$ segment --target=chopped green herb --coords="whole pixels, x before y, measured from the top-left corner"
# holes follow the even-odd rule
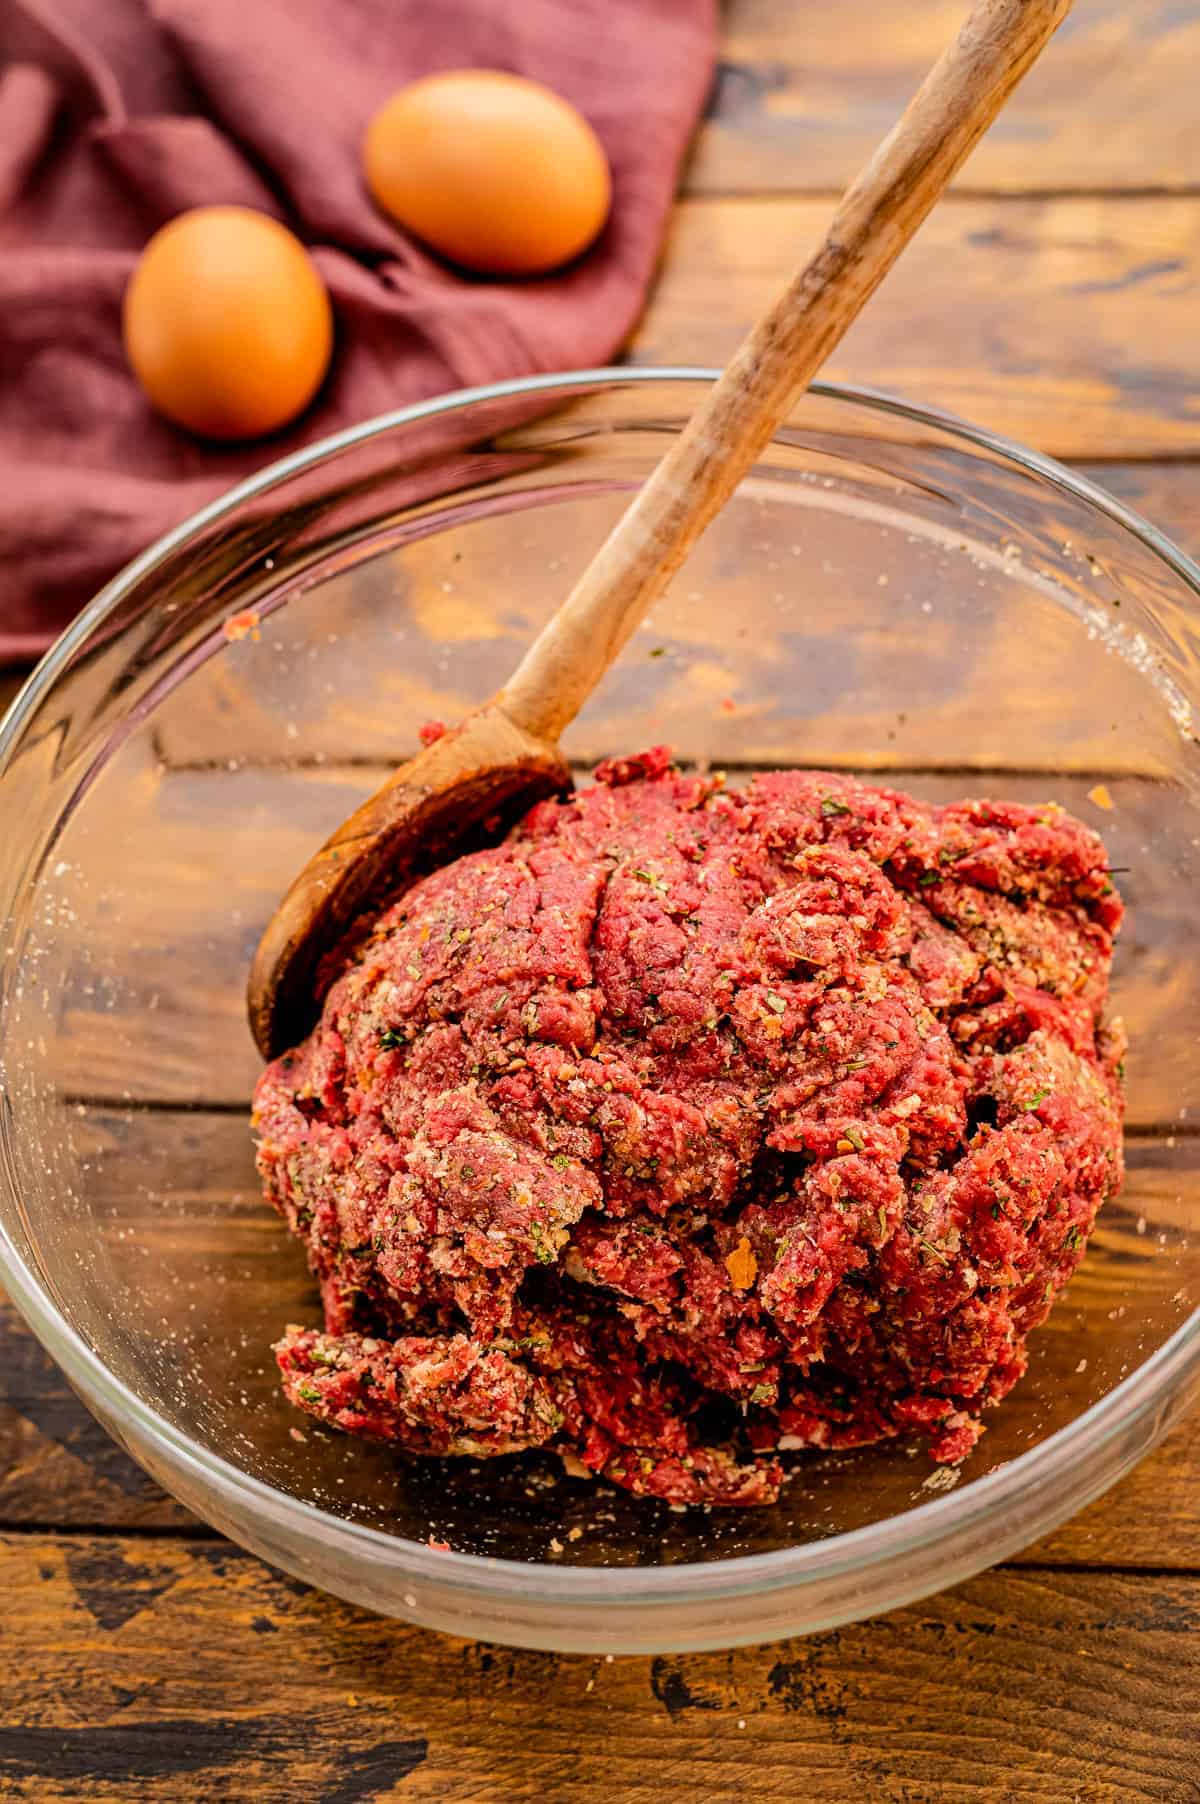
[[[531,1231],[535,1256],[539,1263],[546,1264],[553,1263],[555,1256],[553,1248],[547,1245],[543,1238],[541,1226],[535,1223]]]
[[[824,795],[821,800],[821,811],[823,816],[827,818],[848,815],[852,812],[849,806],[831,795]]]

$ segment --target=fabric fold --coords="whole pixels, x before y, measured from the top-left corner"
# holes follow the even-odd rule
[[[635,323],[651,280],[683,157],[711,81],[715,44],[714,0],[709,0],[342,0],[0,0],[0,659],[23,659],[47,644],[97,588],[159,533],[261,465],[354,422],[460,386],[609,361]],[[577,104],[597,129],[613,167],[614,214],[595,247],[563,274],[517,284],[470,277],[445,266],[374,209],[362,181],[359,146],[369,116],[396,86],[439,69],[468,66],[505,68],[541,80]],[[248,446],[206,446],[152,413],[127,371],[120,343],[120,298],[143,243],[178,210],[213,202],[256,206],[284,220],[309,245],[333,295],[339,330],[333,368],[316,402],[292,428]]]

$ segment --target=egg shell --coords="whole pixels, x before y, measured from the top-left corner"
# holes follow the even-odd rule
[[[362,151],[367,184],[377,203],[402,225],[450,261],[477,272],[506,275],[541,274],[574,259],[597,237],[609,213],[612,182],[605,152],[591,125],[569,102],[537,82],[498,71],[464,70],[426,77],[398,91],[371,119]]]
[[[326,287],[303,245],[287,228],[265,214],[234,205],[191,209],[163,226],[148,242],[126,288],[123,310],[123,337],[129,364],[152,405],[171,420],[203,436],[221,440],[251,438],[272,432],[295,417],[311,400],[326,373],[333,345],[333,315]]]

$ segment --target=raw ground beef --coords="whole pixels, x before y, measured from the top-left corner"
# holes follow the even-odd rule
[[[764,773],[734,794],[713,778],[677,774],[661,750],[601,767],[591,788],[537,806],[505,842],[436,871],[389,908],[329,994],[314,1034],[263,1074],[255,1114],[265,1192],[306,1246],[322,1294],[324,1330],[290,1327],[276,1349],[287,1397],[325,1423],[426,1454],[491,1455],[544,1445],[627,1488],[677,1502],[754,1505],[773,1499],[782,1480],[778,1451],[920,1436],[938,1461],[960,1460],[1026,1365],[1026,1341],[1080,1261],[1098,1208],[1122,1182],[1120,1028],[1104,1016],[1113,935],[1122,914],[1099,838],[1059,809],[977,801],[936,807],[840,774]]]

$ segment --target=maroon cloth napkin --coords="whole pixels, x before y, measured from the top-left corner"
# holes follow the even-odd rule
[[[635,322],[653,271],[683,154],[712,77],[715,0],[0,0],[0,660],[39,653],[97,587],[148,542],[247,473],[311,440],[375,414],[457,386],[607,361]],[[439,263],[375,210],[363,186],[359,149],[366,120],[397,85],[435,70],[467,66],[492,66],[537,78],[575,102],[598,130],[614,169],[614,213],[597,246],[563,275],[516,284],[463,278]],[[152,231],[181,209],[207,203],[246,203],[283,219],[310,245],[333,296],[339,331],[333,371],[315,404],[294,427],[247,447],[207,447],[154,416],[127,372],[120,344],[120,298],[138,252]]]

